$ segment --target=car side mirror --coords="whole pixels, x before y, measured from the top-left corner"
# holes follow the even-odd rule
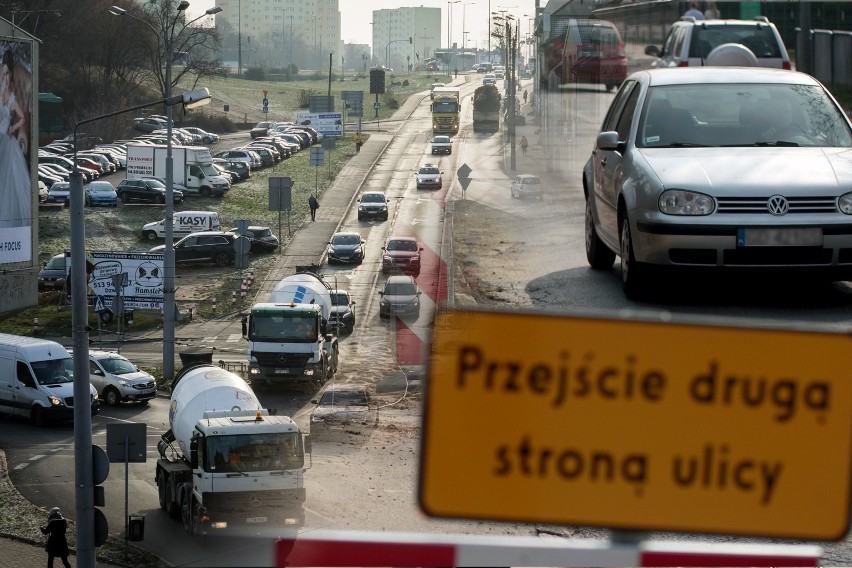
[[[310,402],[315,405],[318,405],[319,403],[317,399],[312,399]]]
[[[420,296],[422,293],[423,292],[418,290],[416,293],[417,296]]]
[[[92,371],[92,374],[100,376],[105,376],[105,374],[103,371],[99,369],[96,369]]]
[[[649,45],[645,47],[644,53],[647,55],[655,56],[659,57],[661,52],[659,48],[655,45]]]
[[[353,306],[357,303],[354,300],[350,302],[350,306]]]
[[[424,249],[424,247],[419,247],[418,250],[418,252],[421,251],[425,250]]]
[[[379,291],[378,294],[378,295],[383,296],[384,292],[383,291]]]

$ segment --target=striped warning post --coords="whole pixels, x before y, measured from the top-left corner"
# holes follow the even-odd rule
[[[319,530],[288,538],[279,538],[276,543],[276,566],[528,566],[587,566],[610,567],[633,566],[707,566],[726,567],[749,566],[818,566],[822,553],[821,547],[810,545],[753,544],[743,543],[695,543],[652,541],[624,544],[603,541],[529,537],[450,535],[426,533],[404,533],[357,531],[327,531]]]

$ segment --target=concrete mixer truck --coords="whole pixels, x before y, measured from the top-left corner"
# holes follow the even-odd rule
[[[310,437],[302,434],[294,421],[290,417],[278,416],[263,408],[249,385],[239,376],[212,365],[206,364],[187,367],[176,377],[169,410],[170,429],[159,440],[155,479],[158,487],[159,505],[174,518],[180,518],[188,534],[202,537],[219,532],[254,531],[263,527],[302,526],[305,516],[305,453],[311,451]]]
[[[304,271],[284,278],[275,286],[267,302],[255,304],[250,311],[247,330],[249,374],[250,381],[262,380],[272,383],[306,384],[316,389],[333,376],[338,367],[339,343],[334,329],[329,323],[332,306],[331,286],[314,272]]]

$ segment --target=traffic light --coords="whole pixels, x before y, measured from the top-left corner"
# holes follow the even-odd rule
[[[103,512],[97,508],[105,506],[105,497],[104,488],[101,484],[106,480],[109,472],[109,460],[105,451],[97,445],[92,445],[92,451],[93,467],[92,471],[93,475],[93,486],[94,524],[94,543],[95,547],[101,546],[106,542],[108,534],[108,527],[106,518]]]
[[[370,69],[370,94],[385,94],[385,71],[380,69]]]

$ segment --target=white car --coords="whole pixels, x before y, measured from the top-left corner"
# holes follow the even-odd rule
[[[106,404],[110,406],[115,406],[124,401],[146,403],[156,396],[156,382],[153,376],[139,369],[131,362],[120,354],[104,351],[91,350],[89,354],[90,358],[90,381]]]
[[[205,144],[209,144],[213,143],[218,142],[219,138],[218,134],[211,133],[197,127],[183,127],[183,130],[187,131],[192,134],[198,136],[200,141]]]

